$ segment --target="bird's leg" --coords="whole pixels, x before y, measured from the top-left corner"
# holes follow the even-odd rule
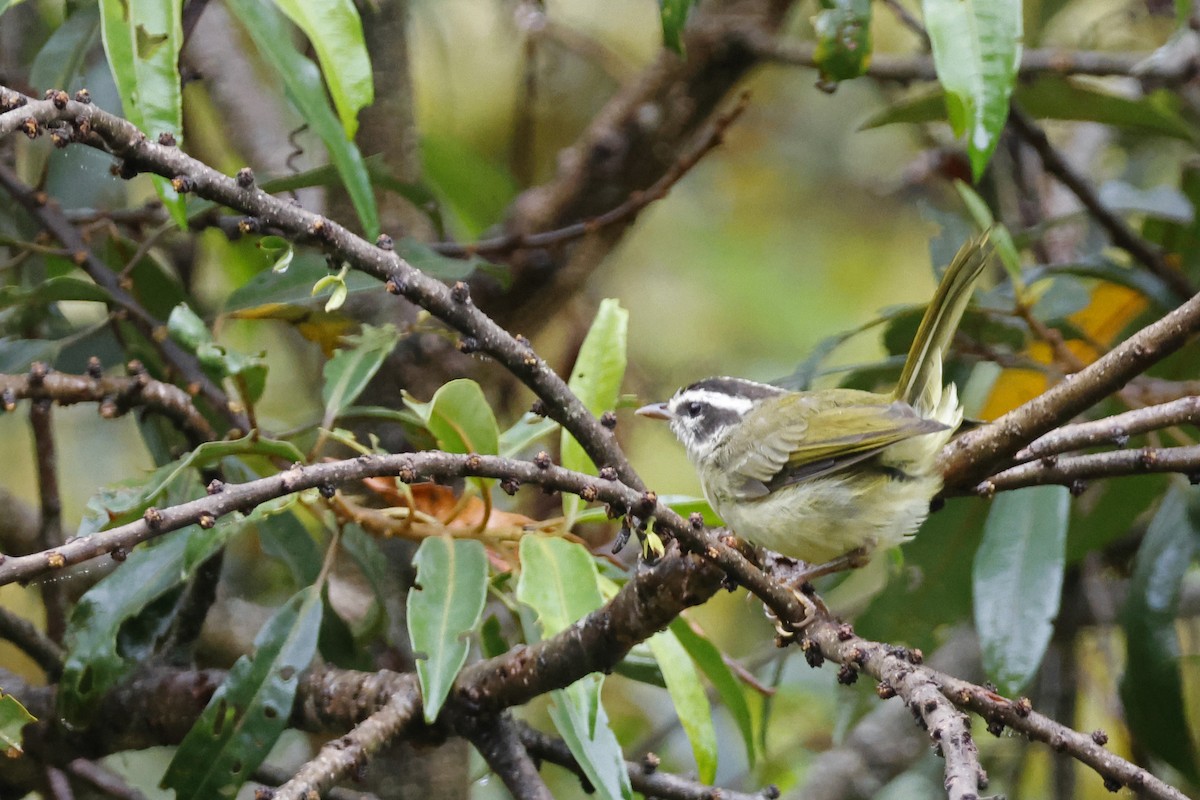
[[[790,576],[790,580],[798,581],[802,583],[809,582],[821,577],[839,572],[860,568],[869,563],[870,550],[864,545],[822,564],[814,565],[805,563],[805,568],[796,575]]]
[[[773,623],[777,632],[779,646],[786,646],[820,613],[828,614],[828,610],[821,599],[813,591],[811,581],[824,576],[865,566],[869,562],[870,548],[862,546],[822,564],[810,564],[764,549],[760,561],[775,579],[789,587],[804,610],[803,620],[798,623],[785,623],[768,608],[764,607],[768,617]]]

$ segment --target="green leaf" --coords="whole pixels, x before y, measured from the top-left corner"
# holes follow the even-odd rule
[[[695,664],[709,680],[735,721],[742,736],[749,766],[754,767],[756,756],[753,721],[745,690],[726,662],[719,649],[707,638],[697,631],[683,618],[675,618],[669,628]]]
[[[469,379],[456,379],[440,387],[428,403],[421,403],[405,393],[404,402],[421,417],[426,427],[435,438],[440,449],[453,453],[474,453],[484,455],[494,455],[498,453],[499,433],[495,418],[478,383]]]
[[[181,303],[172,310],[167,323],[168,333],[176,342],[195,355],[204,371],[217,382],[226,378],[235,378],[245,400],[250,403],[256,402],[261,396],[264,389],[268,366],[265,357],[265,351],[253,356],[239,353],[216,343],[206,324],[185,303]]]
[[[923,0],[922,5],[939,80],[946,92],[947,113],[956,135],[966,134],[969,158],[976,181],[981,176],[997,144],[1007,118],[1009,103],[1021,58],[1022,10],[1019,0]]]
[[[172,339],[193,353],[197,352],[200,347],[213,341],[212,336],[203,320],[185,304],[180,303],[172,312],[168,320],[168,332]]]
[[[341,547],[353,560],[374,594],[374,602],[370,604],[360,627],[359,635],[363,637],[381,634],[385,628],[387,618],[386,591],[393,578],[387,559],[376,540],[369,535],[357,524],[347,524],[343,529],[339,542]]]
[[[521,570],[516,592],[517,600],[535,612],[542,639],[553,636],[601,606],[603,599],[595,561],[583,546],[557,537],[528,535],[521,539],[519,547]],[[620,746],[608,725],[606,714],[600,702],[601,676],[589,675],[565,689],[552,692],[551,718],[593,785],[604,798],[628,798],[632,796]],[[539,631],[526,628],[526,636],[531,641],[537,640]]]
[[[1136,557],[1128,598],[1120,616],[1127,647],[1126,670],[1120,682],[1120,693],[1130,729],[1142,747],[1195,781],[1197,777],[1194,734],[1188,726],[1180,668],[1180,645],[1175,625],[1184,575],[1200,550],[1200,490],[1177,480],[1166,493],[1146,532]]]
[[[78,81],[86,57],[91,52],[100,29],[100,20],[98,7],[76,8],[53,33],[39,51],[30,69],[29,82],[36,89],[43,91],[50,89],[69,89],[83,85]]]
[[[298,588],[313,584],[319,575],[323,561],[323,554],[309,531],[293,512],[262,516],[255,525],[259,541],[264,554],[281,562],[287,566]]]
[[[535,442],[559,429],[558,423],[550,418],[527,412],[509,428],[499,434],[499,454],[508,457],[515,457]]]
[[[23,727],[37,720],[15,697],[0,690],[0,757],[23,753]],[[0,14],[4,10],[0,6]]]
[[[1019,84],[1014,91],[1014,101],[1025,111],[1036,118],[1095,122],[1194,141],[1195,135],[1187,123],[1168,102],[1170,98],[1163,93],[1132,99],[1116,95],[1075,78],[1044,76],[1028,84]],[[946,104],[943,90],[937,88],[915,92],[871,115],[860,125],[860,129],[868,129],[899,122],[914,123],[931,122],[946,119]]]
[[[230,294],[223,307],[224,313],[256,309],[272,305],[301,306],[306,313],[314,304],[311,295],[311,289],[315,282],[328,274],[328,268],[323,258],[307,253],[297,253],[285,274],[266,270],[256,275]],[[352,294],[380,292],[383,283],[375,277],[355,271],[345,275],[345,283]]]
[[[371,103],[374,97],[371,66],[364,39],[361,20],[352,0],[275,0],[275,4],[302,30],[312,43],[348,140],[352,140],[358,128],[357,113]]]
[[[655,634],[647,642],[658,664],[682,727],[689,740],[697,766],[700,782],[710,785],[715,779],[718,755],[715,729],[712,717],[712,711],[694,663],[672,628]]]
[[[517,587],[517,599],[536,613],[543,638],[553,636],[601,606],[603,602],[595,561],[585,548],[576,543],[552,536],[526,535],[520,539],[519,552],[521,572]]]
[[[330,107],[320,73],[315,64],[296,50],[291,43],[290,26],[273,5],[263,0],[229,0],[227,5],[248,33],[260,52],[282,81],[287,95],[304,119],[326,146],[332,161],[343,181],[367,238],[373,240],[379,233],[378,212],[369,177],[361,154]]]
[[[552,704],[549,711],[552,720],[601,800],[632,800],[633,795],[620,745],[611,729],[600,696],[603,681],[601,676],[588,675],[565,689],[551,691]]]
[[[467,142],[450,135],[422,135],[420,146],[422,173],[432,189],[449,211],[461,239],[477,239],[486,229],[500,221],[518,191],[517,181],[506,170],[485,158]]]
[[[976,224],[981,229],[991,229],[991,240],[994,244],[1009,277],[1019,296],[1024,290],[1025,283],[1023,278],[1020,256],[1010,232],[1004,224],[997,224],[985,200],[967,182],[955,180],[954,185]]]
[[[171,134],[181,146],[183,139],[182,108],[182,90],[177,66],[182,42],[182,4],[174,0],[100,0],[102,40],[126,117],[153,141],[161,134]],[[151,176],[161,200],[181,229],[186,229],[186,204],[164,177]]]
[[[822,9],[812,20],[817,39],[813,56],[823,82],[833,82],[856,78],[865,72],[871,56],[871,36],[870,32],[871,10],[870,0],[822,0]]]
[[[605,299],[600,303],[594,320],[580,348],[569,382],[569,387],[591,413],[597,416],[616,407],[626,366],[626,352],[628,313],[615,299]],[[597,468],[571,434],[564,430],[561,435],[561,463],[567,469],[596,474]],[[584,503],[578,496],[563,493],[564,515],[571,521]]]
[[[663,42],[664,46],[681,55],[685,54],[682,39],[682,34],[688,15],[696,0],[659,0]]]
[[[1053,623],[1060,607],[1065,559],[1065,547],[1070,507],[1070,492],[1063,486],[1041,486],[1001,494],[992,504],[973,566],[974,613],[986,672],[1002,691],[1013,696],[1034,677],[1053,632]]]
[[[272,259],[271,273],[281,274],[286,272],[294,259],[295,251],[293,244],[289,241],[279,236],[269,235],[261,238],[255,245]]]
[[[225,519],[209,531],[193,525],[133,550],[124,563],[89,590],[72,609],[64,640],[68,651],[58,694],[58,713],[71,724],[84,725],[90,722],[106,693],[152,651],[153,641],[138,643],[139,637],[126,635],[135,625],[143,631],[157,629],[173,609],[174,594],[206,559],[218,551],[242,527],[241,520]],[[167,601],[167,608],[160,607],[158,601]]]
[[[480,621],[486,598],[488,569],[485,551],[481,541],[438,536],[423,540],[413,561],[417,571],[414,589],[407,596],[407,624],[423,698],[425,721],[430,724],[435,721],[458,673],[466,661],[470,645],[468,637]]]
[[[393,325],[373,326],[364,324],[359,334],[342,337],[347,347],[337,350],[333,357],[324,365],[322,394],[325,410],[322,426],[330,429],[340,413],[350,406],[374,376],[400,339],[400,333]]]
[[[301,673],[309,666],[316,652],[323,607],[318,586],[303,588],[276,612],[255,640],[253,654],[239,658],[177,750],[163,778],[162,786],[175,789],[177,800],[229,797],[252,775],[287,726]]]

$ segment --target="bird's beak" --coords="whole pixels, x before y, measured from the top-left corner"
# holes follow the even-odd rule
[[[670,420],[672,416],[666,403],[653,403],[637,409],[636,414],[654,419],[665,420]]]

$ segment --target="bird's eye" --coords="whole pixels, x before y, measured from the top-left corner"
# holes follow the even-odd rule
[[[686,412],[688,416],[694,418],[700,416],[702,409],[702,404],[698,402],[689,402],[686,406]]]

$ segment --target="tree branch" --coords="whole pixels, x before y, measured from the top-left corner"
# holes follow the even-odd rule
[[[87,375],[75,375],[52,371],[44,364],[37,361],[26,375],[0,375],[0,409],[11,412],[18,400],[49,401],[62,405],[90,402],[100,403],[99,414],[106,419],[116,418],[139,406],[149,408],[163,414],[198,443],[217,439],[216,434],[207,420],[195,407],[190,396],[180,388],[151,378],[137,362],[130,362],[131,377],[107,376],[99,371],[99,362],[95,361],[95,369]]]
[[[1041,128],[1014,104],[1010,109],[1009,124],[1016,133],[1038,153],[1045,169],[1069,189],[1107,232],[1116,246],[1124,250],[1156,276],[1180,299],[1187,299],[1196,294],[1196,289],[1181,271],[1167,263],[1161,252],[1133,231],[1127,223],[1102,203],[1098,195],[1086,178],[1079,174],[1053,146]]]
[[[1015,454],[1014,458],[1020,462],[1063,453],[1073,450],[1109,444],[1124,445],[1130,437],[1180,424],[1200,424],[1200,396],[1189,396],[1167,403],[1133,410],[1098,420],[1063,426],[1039,438]]]
[[[1150,366],[1184,346],[1200,328],[1200,294],[1139,331],[1083,369],[1047,390],[1042,394],[985,426],[968,432],[952,440],[942,452],[942,466],[947,486],[952,490],[976,484],[1004,464],[1025,445],[1119,389]]]
[[[1141,474],[1178,473],[1185,475],[1195,484],[1200,478],[1200,444],[1170,448],[1147,447],[1131,450],[1069,456],[1047,456],[1038,461],[1021,464],[999,472],[973,487],[970,492],[987,498],[998,492],[1039,485],[1063,485],[1072,487],[1073,491],[1081,491],[1084,481]]]
[[[457,726],[459,733],[472,743],[495,774],[500,777],[509,792],[515,800],[553,800],[553,796],[546,785],[524,744],[521,736],[522,726],[518,726],[507,712],[494,715],[477,717],[468,715],[461,718]]]
[[[778,789],[772,786],[753,794],[733,791],[725,788],[717,789],[683,777],[651,768],[646,762],[627,761],[625,763],[633,790],[645,796],[667,800],[773,800],[779,797]],[[531,755],[539,759],[564,767],[582,778],[584,774],[568,747],[562,740],[543,733],[523,723],[517,723],[520,740]]]
[[[67,220],[58,204],[21,182],[14,172],[0,163],[0,185],[52,235],[75,255],[75,260],[96,284],[104,289],[112,299],[113,304],[128,314],[130,319],[152,345],[156,347],[166,362],[178,372],[187,385],[192,386],[209,401],[213,408],[234,426],[245,432],[249,432],[249,424],[243,413],[233,410],[227,394],[203,372],[194,356],[166,337],[164,324],[144,309],[138,301],[121,286],[119,276],[94,255],[74,226]],[[0,136],[8,135],[14,116],[22,112],[18,110],[0,114]],[[12,95],[5,87],[0,86],[0,108],[7,108]],[[71,105],[87,108],[93,107],[72,101]],[[40,101],[54,109],[53,101]]]

